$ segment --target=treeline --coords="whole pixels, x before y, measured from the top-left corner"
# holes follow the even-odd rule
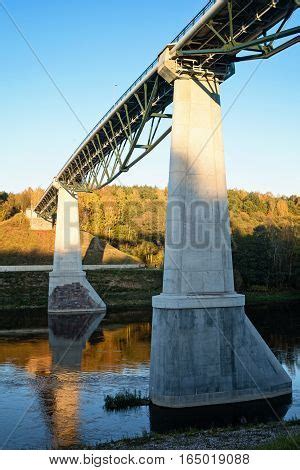
[[[12,193],[8,193],[4,191],[0,191],[0,222],[9,219],[16,214],[20,212],[25,212],[26,209],[35,207],[44,192],[44,190],[40,188],[34,189],[28,188],[23,191],[16,194]]]
[[[300,219],[300,198],[296,196],[286,197],[275,197],[271,193],[263,194],[238,190],[230,190],[228,194],[231,220],[233,256],[236,285],[238,290],[263,290],[293,288],[300,288],[300,239],[299,235]],[[165,218],[167,198],[167,190],[144,186],[123,187],[119,186],[110,186],[90,194],[81,194],[79,199],[80,217],[82,229],[107,241],[118,249],[138,257],[148,266],[160,268],[163,264],[163,257],[165,233]],[[30,189],[19,195],[9,195],[5,201],[0,198],[0,220],[2,214],[17,211],[23,210],[39,199],[41,190],[34,191]],[[6,205],[6,210],[1,208]]]
[[[232,243],[236,285],[238,289],[269,290],[271,288],[300,288],[300,198],[296,196],[286,197],[274,197],[271,193],[263,194],[238,190],[230,190],[228,195],[229,201],[232,236]]]
[[[247,289],[264,290],[300,287],[300,240],[299,236],[300,212],[300,198],[296,196],[286,197],[276,197],[269,193],[265,194],[240,190],[230,190],[228,194],[231,220],[233,257],[236,285],[238,290]],[[167,190],[144,186],[123,187],[112,186],[91,194],[83,194],[80,199],[81,222],[83,229],[107,240],[121,250],[138,257],[149,266],[156,267],[162,266],[165,231],[165,218],[167,198]]]

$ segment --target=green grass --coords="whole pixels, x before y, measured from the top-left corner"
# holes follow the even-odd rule
[[[107,304],[115,311],[121,310],[149,308],[152,304],[152,296],[160,294],[162,287],[162,280],[163,274],[162,270],[132,269],[112,270],[90,271],[87,274],[88,279]]]
[[[162,290],[163,270],[138,269],[117,269],[113,270],[105,269],[98,271],[87,271],[87,277],[89,281],[104,300],[108,306],[108,312],[113,314],[129,312],[151,312],[152,295],[158,295]],[[14,328],[16,323],[21,329],[30,319],[30,313],[24,313],[32,311],[31,316],[37,320],[37,309],[41,312],[47,309],[49,276],[47,272],[10,272],[8,273],[0,273],[0,329]],[[300,299],[300,294],[296,292],[282,292],[266,294],[252,292],[246,295],[246,305],[262,304],[266,307],[274,302],[278,304],[290,301],[296,301]],[[36,327],[34,323],[28,326]],[[44,317],[41,322],[45,323]]]
[[[296,300],[300,300],[300,291],[293,291],[271,292],[267,293],[255,292],[247,292],[246,295],[246,304],[250,305],[251,304],[261,303],[268,302],[280,302]]]
[[[47,312],[48,292],[49,274],[45,272],[11,272],[7,273],[0,273],[0,329],[11,329],[27,327],[47,326]],[[141,311],[141,317],[151,310],[152,296],[160,293],[162,284],[162,271],[142,269],[132,269],[91,271],[87,271],[87,278],[101,296],[108,306],[108,312],[116,317],[119,311],[128,317],[131,312]]]
[[[300,434],[296,435],[286,436],[280,436],[272,441],[257,447],[257,450],[299,450],[300,448]]]
[[[141,268],[139,269],[123,269],[92,271],[87,271],[87,278],[108,305],[114,311],[123,311],[133,309],[146,308],[150,308],[152,296],[160,293],[162,289],[163,270],[150,270]],[[10,273],[0,273],[0,309],[16,309],[36,307],[45,308],[47,305],[49,276],[47,272],[12,272]],[[246,301],[247,305],[259,303],[284,302],[296,300],[300,299],[300,292],[290,291],[292,292],[281,292],[266,294],[252,292],[246,294]]]
[[[149,397],[143,396],[141,392],[134,391],[134,392],[125,391],[124,393],[119,393],[114,396],[108,395],[105,398],[104,403],[105,401],[104,408],[107,411],[118,411],[141,406],[149,405]]]

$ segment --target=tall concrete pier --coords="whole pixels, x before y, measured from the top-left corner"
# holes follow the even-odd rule
[[[86,279],[86,274],[83,270],[82,265],[78,203],[77,197],[66,189],[56,182],[58,193],[55,248],[53,266],[53,270],[50,274],[49,285],[48,313],[86,313],[86,312],[103,314],[106,310],[106,305],[94,289]]]
[[[244,313],[245,297],[235,292],[234,287],[227,192],[224,159],[219,85],[212,75],[208,77],[183,72],[176,76],[174,64],[161,63],[160,72],[168,80],[174,80],[174,104],[169,183],[163,293],[153,298],[153,325],[151,355],[150,398],[155,405],[172,408],[179,408],[230,403],[275,397],[291,393],[291,380]]]

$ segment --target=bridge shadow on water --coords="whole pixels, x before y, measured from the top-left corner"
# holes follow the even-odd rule
[[[265,423],[271,421],[278,421],[284,418],[292,402],[292,395],[266,400],[259,400],[247,402],[223,405],[214,405],[203,407],[179,409],[173,409],[161,408],[154,405],[150,405],[150,423],[152,431],[158,433],[164,433],[176,430],[182,430],[191,428],[204,429],[233,426],[250,424],[251,423]]]

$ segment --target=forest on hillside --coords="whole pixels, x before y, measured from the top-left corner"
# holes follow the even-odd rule
[[[276,197],[270,193],[264,194],[233,189],[228,191],[232,237],[232,244],[236,289],[259,290],[300,288],[300,239],[299,235],[300,219],[300,198],[296,196],[287,196]],[[137,257],[150,267],[161,267],[163,263],[167,190],[146,186],[123,187],[114,185],[92,193],[80,194],[79,200],[81,229],[107,241],[120,250]],[[35,205],[42,194],[42,189],[34,190],[30,188],[21,193],[15,194],[0,193],[0,221],[7,220],[15,214]]]

